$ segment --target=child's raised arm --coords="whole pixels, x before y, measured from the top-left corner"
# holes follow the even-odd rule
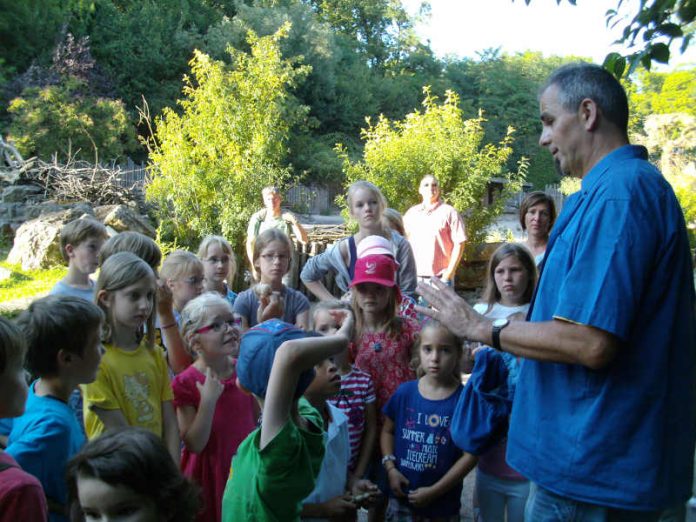
[[[177,421],[181,437],[188,449],[194,453],[200,453],[207,445],[211,432],[213,419],[217,402],[224,390],[224,386],[210,368],[207,368],[204,384],[195,383],[200,395],[200,401],[197,408],[191,405],[181,405],[176,407]]]
[[[157,281],[158,293],[157,305],[163,344],[167,347],[168,361],[170,366],[175,374],[179,373],[187,368],[192,363],[192,359],[187,351],[177,325],[173,312],[172,294],[168,287],[160,280]]]
[[[291,408],[296,400],[294,396],[299,378],[303,372],[312,368],[320,362],[346,349],[352,335],[353,321],[352,314],[345,310],[330,311],[337,319],[342,321],[341,327],[335,335],[322,337],[310,337],[287,341],[280,346],[276,352],[270,375],[264,402],[259,449],[263,449],[278,433],[286,423],[292,411]]]

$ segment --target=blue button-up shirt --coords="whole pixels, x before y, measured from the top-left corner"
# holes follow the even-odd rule
[[[649,164],[643,147],[624,146],[607,155],[583,178],[581,190],[568,199],[552,233],[530,316],[531,322],[560,319],[595,327],[615,335],[621,344],[616,357],[605,369],[595,371],[580,365],[523,361],[512,412],[507,455],[509,465],[551,492],[581,501],[627,509],[654,510],[671,506],[690,497],[696,415],[694,406],[696,334],[691,260],[683,214],[671,188],[659,171]]]

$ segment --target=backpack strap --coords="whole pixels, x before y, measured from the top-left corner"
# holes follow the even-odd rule
[[[351,280],[355,277],[355,267],[357,259],[357,248],[354,235],[348,238],[349,258],[349,262],[348,269],[349,275]]]
[[[265,221],[267,212],[268,211],[264,208],[259,211],[256,215],[256,221],[254,229],[254,238],[258,237],[261,225]]]

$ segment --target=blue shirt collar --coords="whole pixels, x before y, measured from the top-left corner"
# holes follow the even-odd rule
[[[591,191],[601,178],[603,174],[612,163],[629,159],[641,159],[648,160],[648,155],[647,150],[644,146],[630,145],[624,145],[614,150],[605,156],[582,178],[581,187],[582,192],[586,194]]]

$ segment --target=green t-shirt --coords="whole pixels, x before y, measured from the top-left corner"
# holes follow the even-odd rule
[[[259,450],[260,427],[252,432],[240,445],[232,463],[222,502],[222,522],[239,522],[250,520],[261,522],[292,521],[299,520],[303,500],[313,491],[324,455],[323,422],[320,413],[302,397],[298,403],[299,414],[317,429],[309,431],[300,428],[290,419],[277,435],[263,450]]]

